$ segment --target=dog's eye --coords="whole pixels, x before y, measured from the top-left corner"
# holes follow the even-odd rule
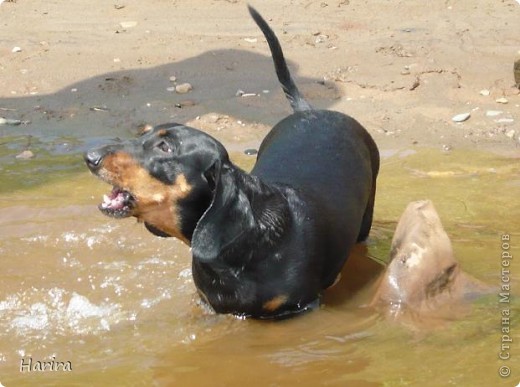
[[[161,152],[166,153],[172,153],[172,149],[169,144],[165,141],[159,141],[161,142],[157,143],[156,148],[160,150]]]

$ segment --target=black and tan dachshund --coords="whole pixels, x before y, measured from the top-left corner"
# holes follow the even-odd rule
[[[265,21],[253,8],[249,8],[251,15],[263,32],[271,50],[278,78],[294,112],[276,124],[260,145],[256,164],[250,173],[246,173],[231,162],[222,144],[204,132],[176,123],[159,125],[138,138],[88,151],[85,155],[86,164],[94,174],[114,187],[99,207],[104,214],[118,218],[135,217],[157,236],[180,238],[192,248],[192,272],[198,292],[216,312],[258,318],[281,318],[310,309],[318,305],[321,292],[334,283],[354,244],[367,238],[371,227],[379,159],[377,147],[370,135],[356,120],[342,113],[312,108],[301,96],[289,72],[278,39]]]

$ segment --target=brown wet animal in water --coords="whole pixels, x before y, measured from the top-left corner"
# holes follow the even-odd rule
[[[455,317],[462,309],[457,307],[466,304],[477,297],[492,290],[490,287],[462,271],[454,256],[451,242],[431,201],[425,200],[411,202],[401,216],[396,228],[391,245],[390,262],[380,279],[371,305],[391,318],[418,318],[424,320],[429,316],[440,317],[439,313],[443,311],[449,313],[445,317]]]
[[[105,214],[116,218],[136,217],[154,234],[165,237],[174,236],[192,246],[192,272],[197,290],[216,312],[261,318],[279,318],[292,315],[317,307],[322,291],[334,283],[353,246],[367,238],[371,227],[380,154],[371,136],[356,120],[342,113],[312,108],[299,92],[290,74],[277,38],[265,21],[253,8],[250,13],[266,37],[272,54],[276,73],[294,112],[276,124],[261,144],[255,165],[250,174],[244,172],[230,161],[226,149],[214,138],[199,130],[175,123],[159,125],[140,137],[88,151],[85,155],[86,164],[93,173],[114,187],[110,195],[106,195],[99,209]]]

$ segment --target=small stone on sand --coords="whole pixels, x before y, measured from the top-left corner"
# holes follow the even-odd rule
[[[486,116],[489,117],[495,117],[503,113],[502,111],[493,110],[490,110],[486,111]]]
[[[470,118],[471,114],[468,112],[469,113],[464,113],[458,114],[452,117],[452,121],[457,122],[463,122]]]
[[[180,84],[175,87],[175,91],[179,94],[185,94],[189,92],[193,89],[192,85],[189,83],[184,83]]]
[[[137,23],[136,21],[124,21],[119,23],[120,26],[125,29],[130,28],[136,27]]]
[[[24,151],[17,155],[16,156],[17,159],[30,159],[34,157],[34,153],[32,151],[28,150],[24,150]]]

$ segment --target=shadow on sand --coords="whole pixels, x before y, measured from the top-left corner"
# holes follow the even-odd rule
[[[143,69],[131,69],[102,74],[70,85],[52,94],[12,98],[0,98],[0,116],[29,122],[29,124],[16,127],[0,125],[0,137],[15,136],[32,136],[44,142],[54,141],[58,139],[80,139],[78,146],[72,146],[69,150],[74,152],[91,146],[93,142],[115,137],[128,137],[134,135],[139,125],[149,123],[153,125],[173,121],[183,123],[209,112],[233,116],[238,119],[262,123],[271,126],[290,112],[289,104],[285,99],[276,78],[271,57],[240,50],[216,50],[179,62]],[[298,77],[296,65],[289,63],[297,83],[310,102],[316,106],[325,108],[340,96],[335,85],[324,84],[318,79]],[[169,80],[173,75],[177,78],[177,83],[189,82],[194,89],[186,95],[167,90],[175,85]],[[238,89],[257,96],[241,97],[236,96]]]

